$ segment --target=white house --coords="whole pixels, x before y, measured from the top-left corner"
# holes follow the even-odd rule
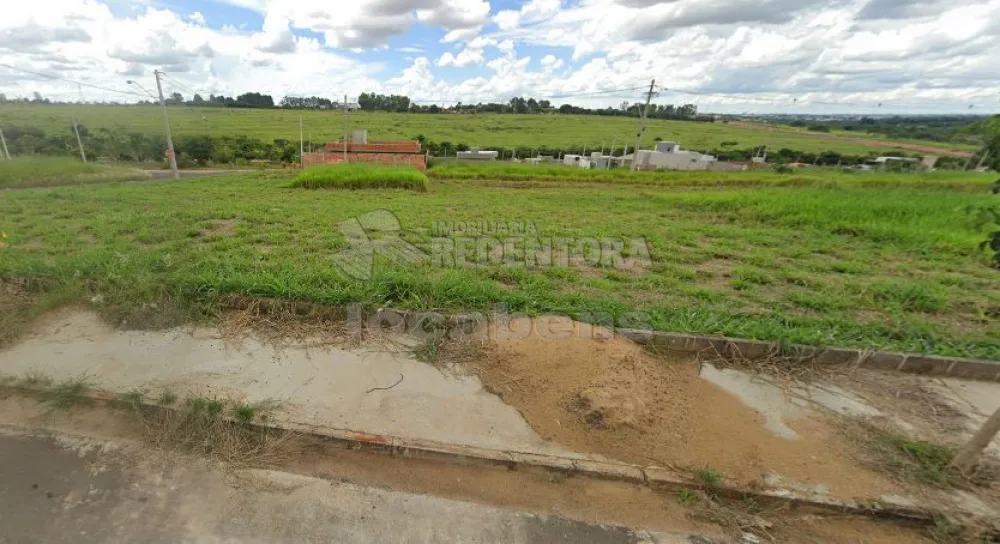
[[[708,170],[717,162],[716,157],[691,151],[682,150],[679,144],[672,142],[659,142],[654,150],[639,150],[638,153],[627,155],[621,159],[622,164],[631,166],[632,161],[636,159],[639,169]]]

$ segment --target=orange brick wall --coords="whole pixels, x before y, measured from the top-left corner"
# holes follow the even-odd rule
[[[402,153],[364,153],[348,152],[347,157],[347,163],[368,163],[394,165],[412,165],[422,170],[426,170],[426,154]],[[305,166],[320,164],[336,164],[343,163],[345,158],[343,152],[337,153],[315,152],[304,154],[304,162]]]
[[[393,142],[387,142],[367,143],[367,144],[348,142],[348,152],[354,151],[358,152],[379,153],[421,153],[421,146],[419,141],[395,141]],[[326,144],[327,150],[331,152],[343,152],[344,146],[343,142],[330,142]]]

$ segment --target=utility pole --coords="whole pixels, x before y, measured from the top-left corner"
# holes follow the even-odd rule
[[[8,150],[7,145],[5,138],[3,134],[2,128],[0,128],[0,143],[2,143],[2,149],[6,160],[10,160],[11,158]]]
[[[78,128],[78,119],[74,119],[72,123],[73,128],[79,148],[82,161],[86,163],[87,161]],[[82,90],[82,86],[78,84],[78,90],[80,98],[80,103],[83,104],[84,100]]]
[[[344,141],[343,156],[343,162],[346,164],[348,160],[348,111],[347,96],[345,93],[344,97],[343,108],[344,115],[343,136]]]
[[[72,123],[72,126],[77,140],[81,158],[83,163],[87,163],[87,160],[78,128],[78,123],[75,118]]]
[[[162,73],[158,70],[154,70],[159,98],[163,112],[166,139],[167,143],[170,163],[175,179],[179,179],[179,172],[176,159],[176,155],[171,135],[168,114],[162,90],[162,86],[160,77]]]
[[[303,118],[300,113],[300,124],[299,122],[300,128],[300,168],[304,169],[304,151],[303,128]]]
[[[983,167],[983,165],[989,156],[990,154],[990,150],[986,148],[986,151],[982,154],[980,159],[977,165],[976,170],[978,170]]]
[[[634,155],[632,163],[632,170],[634,171],[638,169],[638,150],[640,149],[642,142],[642,138],[646,129],[646,120],[652,97],[653,97],[655,85],[655,78],[651,82],[649,90],[646,97],[646,102],[641,114],[640,125],[637,135],[637,143],[635,147]]]

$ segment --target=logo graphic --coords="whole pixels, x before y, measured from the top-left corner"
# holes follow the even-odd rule
[[[377,210],[336,224],[346,237],[350,247],[333,256],[333,261],[341,273],[358,280],[368,280],[372,277],[375,255],[380,255],[397,264],[404,265],[415,265],[429,259],[428,255],[418,248],[401,238],[402,229],[398,218],[389,210]]]
[[[515,221],[488,221],[445,223],[435,223],[433,232],[440,235],[431,237],[430,251],[426,252],[403,239],[401,223],[393,213],[387,210],[377,210],[337,224],[350,246],[331,258],[341,273],[356,280],[372,279],[376,255],[400,266],[420,265],[429,260],[430,267],[457,269],[477,267],[499,267],[535,269],[547,267],[568,267],[616,270],[639,274],[647,272],[652,266],[649,247],[644,238],[596,237],[566,237],[540,236],[534,224]]]

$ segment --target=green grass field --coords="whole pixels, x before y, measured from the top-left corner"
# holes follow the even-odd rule
[[[294,187],[317,189],[325,188],[332,189],[363,189],[396,188],[412,189],[422,191],[427,190],[427,176],[422,172],[412,167],[371,165],[365,164],[349,164],[345,165],[323,165],[311,166],[305,169],[298,175],[293,183]]]
[[[134,326],[171,323],[213,307],[228,292],[339,305],[358,300],[369,305],[442,310],[485,309],[500,301],[515,311],[624,314],[635,311],[647,312],[654,328],[823,345],[890,349],[1000,360],[1000,289],[987,257],[975,249],[982,236],[965,228],[965,208],[988,197],[985,193],[932,188],[842,186],[820,187],[669,187],[587,183],[506,187],[466,181],[436,180],[425,193],[396,189],[364,191],[304,191],[290,187],[292,173],[266,172],[247,175],[141,184],[108,184],[8,192],[0,200],[0,228],[9,247],[0,249],[0,278],[22,279],[65,300],[92,301],[113,322]],[[349,246],[336,223],[381,208],[397,214],[406,240],[428,250],[435,221],[525,221],[535,223],[539,236],[646,238],[654,265],[644,272],[599,268],[550,267],[535,269],[490,266],[453,269],[423,264],[406,267],[378,259],[372,280],[356,281],[339,273],[330,258]]]
[[[475,115],[356,112],[350,115],[350,130],[368,128],[371,138],[378,140],[412,139],[421,134],[436,142],[447,141],[485,148],[520,146],[538,146],[555,147],[586,146],[595,150],[635,146],[637,120],[632,118],[566,115]],[[302,115],[305,135],[316,145],[339,139],[343,131],[343,115],[335,111],[307,111],[272,109],[203,108],[179,106],[169,108],[174,137],[193,135],[229,136],[243,135],[268,141],[276,139],[299,140],[299,116]],[[870,152],[891,153],[893,149],[831,139],[826,135],[788,132],[762,126],[658,120],[650,120],[643,145],[651,146],[655,138],[678,141],[684,148],[707,150],[723,147],[722,142],[736,142],[729,147],[741,149],[767,145],[773,150],[787,148],[803,152],[833,151],[844,154],[863,155]],[[72,118],[77,117],[89,131],[104,128],[158,135],[162,133],[162,111],[156,106],[50,105],[2,104],[0,108],[0,122],[3,126],[38,127],[49,133],[68,131]],[[942,146],[938,143],[923,142],[931,146]],[[943,146],[953,150],[963,146]]]
[[[140,170],[126,167],[116,167],[92,163],[84,163],[78,159],[51,157],[28,157],[15,157],[11,160],[0,160],[0,189],[11,188],[39,187],[147,179],[150,175]]]
[[[462,162],[437,160],[428,173],[434,179],[467,180],[499,180],[504,181],[618,183],[634,185],[704,187],[781,187],[802,186],[825,187],[912,187],[947,188],[980,191],[986,191],[994,181],[995,174],[953,171],[942,171],[926,173],[850,172],[834,168],[808,168],[781,175],[768,168],[741,172],[683,171],[647,171],[633,172],[626,169],[594,170],[562,165],[539,165],[505,162]]]

